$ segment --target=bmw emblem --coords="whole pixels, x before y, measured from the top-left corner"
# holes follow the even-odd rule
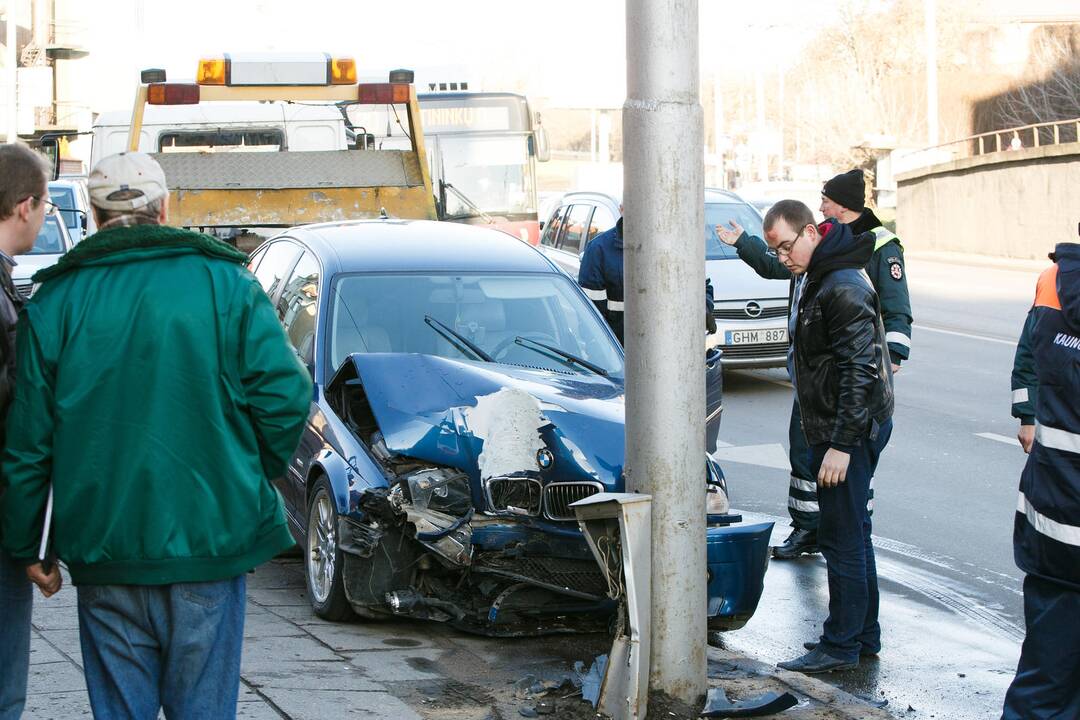
[[[551,468],[554,462],[553,454],[548,449],[544,448],[537,451],[536,457],[537,463],[540,469],[545,470]]]

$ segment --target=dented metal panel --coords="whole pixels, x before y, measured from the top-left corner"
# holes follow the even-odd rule
[[[212,153],[182,152],[153,154],[154,159],[162,166],[171,190],[326,188],[362,188],[423,186],[423,178],[416,154],[403,150],[328,150],[297,152],[232,152]]]

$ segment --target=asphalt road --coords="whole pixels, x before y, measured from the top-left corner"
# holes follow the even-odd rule
[[[1000,718],[1002,698],[1013,673],[1023,635],[1022,574],[1013,563],[1011,537],[1018,481],[1026,458],[1015,439],[1017,424],[1010,416],[1010,374],[1015,344],[1033,297],[1038,264],[1027,263],[1014,268],[993,264],[969,264],[910,258],[908,269],[915,321],[912,357],[896,378],[895,431],[877,469],[874,529],[882,588],[883,652],[879,660],[865,661],[858,671],[826,678],[853,693],[889,702],[889,709],[903,717]],[[732,446],[717,451],[727,473],[734,505],[752,517],[769,516],[778,519],[774,544],[786,537],[787,427],[792,393],[784,370],[727,372],[721,439]],[[724,644],[772,662],[800,655],[802,641],[817,638],[827,603],[824,564],[818,557],[770,564],[761,608],[745,629],[724,637]]]

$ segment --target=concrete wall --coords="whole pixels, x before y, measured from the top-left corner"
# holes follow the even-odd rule
[[[962,159],[903,174],[897,177],[897,231],[906,249],[920,251],[948,251],[1031,259],[1044,258],[1057,242],[1077,241],[1077,225],[1080,220],[1080,143],[1068,143]]]

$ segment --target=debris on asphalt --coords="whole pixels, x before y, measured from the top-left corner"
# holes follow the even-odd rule
[[[731,718],[758,717],[775,714],[793,707],[798,703],[798,699],[789,692],[780,693],[770,692],[754,698],[732,701],[727,696],[723,688],[709,688],[707,696],[705,706],[701,712],[701,717]]]
[[[598,656],[588,672],[581,676],[581,680],[582,698],[589,703],[595,708],[599,702],[600,690],[606,667],[608,657],[606,654]],[[578,670],[580,662],[575,664],[575,670]]]
[[[518,712],[522,717],[531,718],[538,718],[538,713],[535,708],[528,706],[523,707],[519,708]]]

